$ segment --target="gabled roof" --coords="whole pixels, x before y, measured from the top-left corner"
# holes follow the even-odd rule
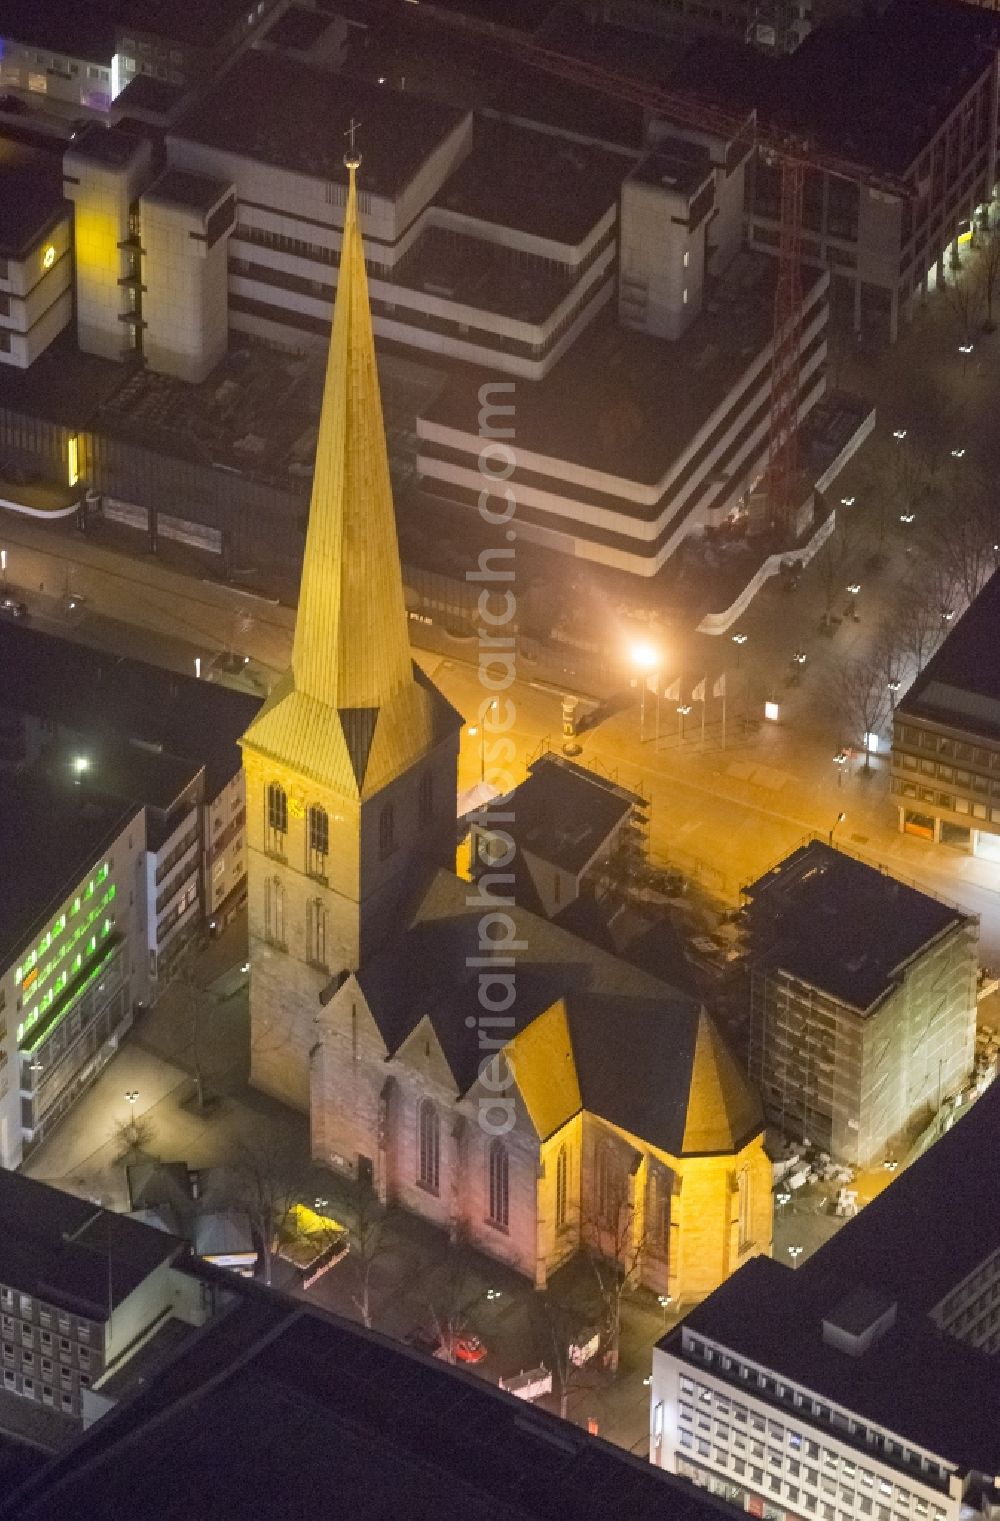
[[[570,1053],[581,1107],[673,1156],[736,1150],[763,1129],[759,1100],[699,1004],[664,981],[522,908],[504,908],[515,926],[517,948],[513,954],[514,1001],[505,1014],[513,1026],[487,1025],[478,995],[481,966],[480,926],[484,912],[465,881],[439,870],[417,900],[402,934],[357,973],[357,981],[390,1054],[397,1052],[422,1018],[429,1017],[461,1095],[470,1091],[482,1059],[480,1025],[499,1039],[509,1029],[518,1087],[532,1123],[542,1137],[570,1117],[575,1096],[565,1061]],[[510,972],[502,959],[496,969]]]

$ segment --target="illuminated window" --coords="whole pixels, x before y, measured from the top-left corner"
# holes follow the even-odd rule
[[[418,1114],[418,1137],[419,1143],[418,1166],[418,1183],[423,1187],[436,1193],[439,1188],[440,1124],[438,1112],[432,1101],[427,1098],[420,1103]]]
[[[314,805],[309,808],[308,821],[308,870],[315,875],[325,875],[327,857],[329,849],[329,818],[326,810],[320,806]]]
[[[499,1228],[507,1229],[509,1221],[509,1160],[506,1146],[498,1139],[494,1139],[490,1145],[488,1154],[489,1166],[489,1223]]]
[[[271,782],[267,789],[267,848],[278,853],[282,852],[284,847],[284,838],[287,834],[288,824],[288,811],[287,796],[281,785]]]
[[[556,1171],[556,1197],[555,1208],[557,1229],[565,1226],[567,1215],[568,1173],[568,1159],[566,1147],[562,1146],[559,1151],[557,1158]]]

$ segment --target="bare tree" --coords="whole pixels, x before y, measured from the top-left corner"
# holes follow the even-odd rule
[[[544,1313],[548,1329],[552,1360],[552,1369],[559,1396],[559,1413],[561,1418],[567,1419],[569,1394],[581,1368],[580,1352],[581,1346],[592,1330],[592,1318],[586,1306],[574,1300],[561,1298],[550,1287],[545,1296]]]
[[[234,1207],[243,1213],[253,1235],[259,1243],[265,1283],[271,1284],[274,1257],[301,1193],[304,1180],[304,1167],[297,1153],[270,1130],[262,1130],[256,1137],[241,1142],[230,1170],[230,1190]]]
[[[623,1177],[613,1183],[591,1218],[584,1221],[584,1235],[587,1256],[596,1282],[603,1309],[607,1367],[616,1375],[618,1370],[620,1350],[622,1305],[625,1297],[639,1286],[647,1244],[645,1231],[637,1206],[630,1197],[627,1178]]]
[[[371,1304],[371,1280],[373,1266],[386,1247],[386,1216],[372,1188],[359,1178],[352,1187],[347,1226],[350,1246],[350,1257],[358,1282],[358,1292],[353,1297],[354,1303],[362,1317],[364,1326],[370,1330],[372,1325]]]
[[[982,317],[984,306],[984,288],[971,270],[964,278],[954,275],[951,281],[942,286],[947,302],[959,325],[961,343],[964,349],[970,344]]]
[[[831,626],[833,609],[838,597],[845,591],[850,567],[856,556],[858,534],[854,520],[847,516],[839,516],[832,532],[821,549],[818,558],[819,579],[824,603],[823,626],[828,630]]]
[[[973,468],[964,473],[961,483],[954,483],[942,510],[931,520],[924,541],[926,560],[936,583],[937,600],[940,607],[950,607],[957,594],[966,606],[972,603],[990,577],[1000,566],[1000,501],[984,476]]]
[[[877,649],[866,656],[844,662],[837,674],[836,695],[841,714],[849,728],[852,740],[856,742],[860,738],[865,757],[864,764],[866,772],[870,770],[870,754],[867,741],[867,735],[877,734],[887,721],[890,710],[890,696],[887,683],[885,659],[881,650]]]
[[[116,1120],[113,1126],[112,1139],[116,1147],[116,1161],[124,1163],[136,1160],[141,1153],[148,1152],[155,1135],[155,1126],[148,1115],[136,1115],[133,1112],[127,1120]]]
[[[470,1280],[469,1246],[464,1236],[460,1232],[449,1246],[443,1277],[433,1300],[428,1306],[433,1327],[443,1359],[452,1364],[457,1362],[457,1343],[468,1333],[471,1313],[481,1296]]]
[[[986,312],[984,331],[991,333],[995,331],[996,325],[993,319],[993,305],[1000,279],[1000,236],[997,229],[987,227],[980,231],[974,277],[978,284]]]
[[[897,672],[906,662],[914,666],[914,677],[919,674],[942,640],[942,626],[939,606],[935,605],[926,588],[911,580],[902,585],[891,613],[888,627],[892,644],[897,656]]]

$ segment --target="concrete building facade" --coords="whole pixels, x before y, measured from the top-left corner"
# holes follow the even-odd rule
[[[812,842],[744,890],[750,981],[749,1071],[763,1094],[767,1116],[787,1134],[810,1142],[853,1164],[870,1167],[892,1154],[915,1124],[936,1112],[967,1081],[974,1059],[978,922],[819,842]]]

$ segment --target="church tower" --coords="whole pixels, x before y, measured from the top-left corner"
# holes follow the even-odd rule
[[[317,1016],[344,973],[356,970],[390,937],[400,909],[429,869],[454,868],[459,716],[411,660],[355,184],[358,156],[346,158],[349,180],[341,258],[321,416],[291,664],[241,740],[246,780],[251,981],[251,1079],[254,1085],[301,1110],[309,1110],[309,1070]]]

